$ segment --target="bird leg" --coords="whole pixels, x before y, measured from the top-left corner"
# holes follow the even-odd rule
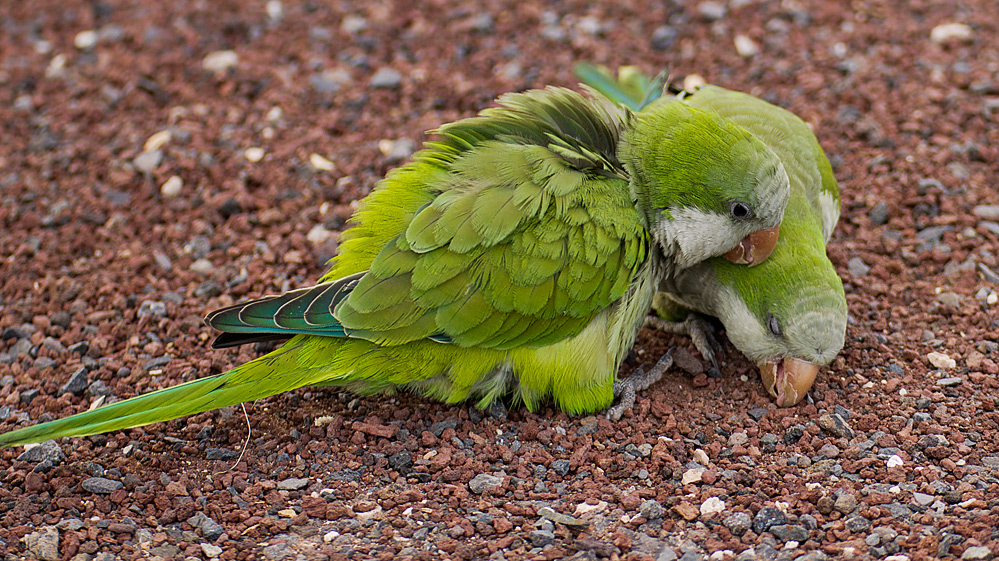
[[[722,348],[714,336],[714,328],[707,320],[696,314],[691,313],[683,322],[670,322],[654,316],[646,316],[644,325],[655,328],[666,333],[677,335],[686,335],[690,337],[694,345],[703,357],[712,363],[713,369],[709,373],[709,377],[721,377],[716,356],[722,354]]]
[[[620,398],[620,403],[607,409],[607,418],[613,421],[620,420],[624,412],[634,406],[636,393],[646,389],[661,379],[662,375],[673,365],[672,348],[659,359],[659,361],[647,372],[640,366],[625,379],[616,381],[613,385],[613,392],[614,398]]]

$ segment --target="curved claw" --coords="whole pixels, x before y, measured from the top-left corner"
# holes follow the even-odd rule
[[[780,361],[768,361],[760,364],[761,377],[766,388],[771,395],[776,398],[777,405],[781,407],[790,407],[795,405],[803,399],[813,384],[819,368],[817,364],[794,358],[788,357]]]
[[[758,230],[746,236],[730,251],[721,256],[735,264],[745,264],[751,266],[757,265],[767,259],[774,249],[779,237],[779,226]]]

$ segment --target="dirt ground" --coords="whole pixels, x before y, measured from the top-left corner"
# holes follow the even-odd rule
[[[669,67],[678,79],[693,73],[790,108],[811,124],[832,161],[843,192],[843,215],[828,250],[846,284],[851,319],[845,349],[814,385],[814,404],[777,410],[753,369],[730,345],[718,380],[675,369],[639,398],[635,410],[620,421],[497,408],[484,413],[408,395],[364,399],[325,389],[295,391],[233,408],[138,429],[0,453],[0,547],[10,559],[561,559],[763,559],[888,558],[898,561],[947,557],[980,560],[999,554],[999,302],[999,17],[994,0],[888,2],[819,0],[666,2],[220,1],[41,1],[0,3],[0,430],[81,412],[103,396],[125,397],[226,370],[265,349],[212,351],[204,313],[235,301],[306,285],[320,275],[357,200],[420,144],[424,131],[483,109],[500,93],[548,85],[574,86],[572,63],[637,64],[651,73]],[[668,346],[697,357],[688,340],[644,330],[623,372],[654,361]]]

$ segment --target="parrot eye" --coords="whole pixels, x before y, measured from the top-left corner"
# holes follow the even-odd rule
[[[741,202],[735,202],[731,204],[730,209],[732,217],[739,220],[744,220],[750,218],[752,215],[752,210],[748,204]]]
[[[772,314],[768,314],[768,319],[767,324],[770,331],[774,336],[778,337],[782,337],[783,333],[778,319]]]

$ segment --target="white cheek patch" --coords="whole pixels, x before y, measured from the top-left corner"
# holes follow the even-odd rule
[[[822,230],[825,241],[828,242],[831,236],[840,215],[840,209],[838,201],[829,193],[824,191],[820,191],[818,200],[822,216]]]
[[[662,219],[653,229],[653,235],[667,258],[674,261],[678,269],[683,269],[708,258],[720,255],[730,250],[737,244],[744,234],[735,228],[732,220],[726,215],[688,207],[675,210],[670,209],[673,220]]]

